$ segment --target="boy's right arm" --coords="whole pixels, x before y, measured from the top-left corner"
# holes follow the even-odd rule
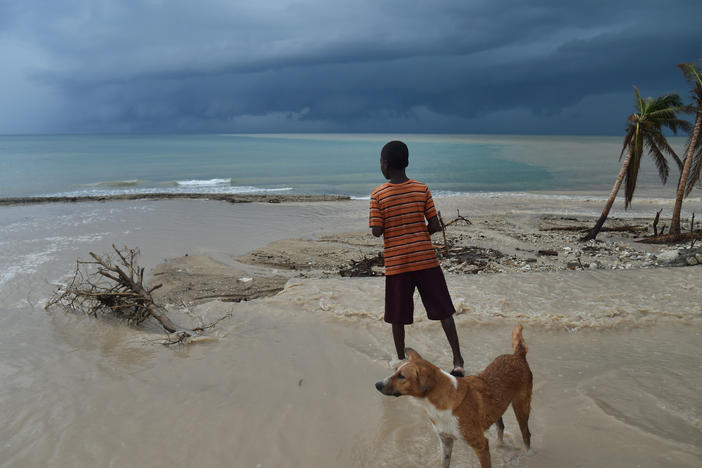
[[[372,234],[376,237],[380,237],[384,231],[384,221],[380,207],[378,202],[372,194],[370,198],[369,226],[372,230]]]

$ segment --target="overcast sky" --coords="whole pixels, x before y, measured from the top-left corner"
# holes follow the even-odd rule
[[[626,116],[632,112],[634,84],[648,97],[677,91],[687,99],[687,86],[675,64],[699,60],[702,55],[702,2],[698,0],[343,0],[189,0],[0,0],[0,134],[16,133],[175,132],[389,132],[413,133],[622,134]]]

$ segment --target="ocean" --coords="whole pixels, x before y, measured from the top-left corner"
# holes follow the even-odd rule
[[[410,151],[409,176],[428,183],[435,196],[475,193],[533,191],[560,192],[604,192],[610,188],[618,171],[621,137],[436,135],[374,135],[309,134],[291,135],[222,135],[78,135],[0,136],[0,197],[108,195],[131,193],[175,192],[212,193],[251,193],[332,194],[363,198],[384,181],[379,170],[379,153],[384,143],[392,139],[407,141]],[[639,195],[661,192],[661,185],[652,161],[644,161],[639,180]],[[683,138],[672,138],[673,147],[683,148]]]

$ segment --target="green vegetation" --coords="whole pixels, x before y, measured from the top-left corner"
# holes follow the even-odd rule
[[[633,198],[642,157],[645,150],[653,158],[663,183],[667,181],[669,169],[665,154],[671,156],[682,169],[683,164],[667,141],[663,133],[665,127],[677,134],[678,129],[689,130],[690,126],[689,122],[678,118],[677,114],[685,108],[679,95],[674,93],[661,95],[657,98],[642,98],[638,89],[634,87],[635,100],[634,104],[635,110],[627,119],[628,123],[620,157],[626,153],[620,170],[600,218],[583,240],[594,239],[601,229],[608,216],[623,181],[625,185],[625,209],[629,206]]]

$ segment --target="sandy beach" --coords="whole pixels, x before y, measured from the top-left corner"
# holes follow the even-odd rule
[[[440,442],[420,409],[408,399],[384,397],[372,384],[392,371],[393,347],[389,326],[383,322],[383,276],[340,276],[357,262],[376,257],[383,245],[367,231],[367,200],[231,204],[221,201],[175,199],[2,206],[3,243],[14,246],[0,288],[4,313],[0,317],[0,401],[7,414],[0,432],[0,465],[5,466],[327,466],[439,466]],[[656,209],[670,210],[669,200],[645,199],[627,213],[617,204],[611,225],[627,229],[602,233],[596,242],[580,243],[577,228],[588,225],[601,207],[602,197],[543,197],[535,193],[500,196],[439,198],[436,203],[446,221],[465,216],[447,228],[447,247],[439,234],[434,236],[456,309],[456,319],[468,373],[477,373],[497,355],[510,351],[510,329],[517,323],[524,324],[535,388],[531,422],[532,450],[525,452],[512,412],[507,411],[505,445],[497,446],[494,429],[488,431],[494,467],[628,467],[699,466],[702,461],[702,399],[696,390],[702,382],[699,348],[702,331],[702,265],[687,266],[700,245],[660,246],[635,241],[650,232]],[[77,257],[109,249],[110,243],[139,247],[151,284],[163,283],[155,298],[167,306],[174,320],[191,326],[223,317],[206,341],[172,348],[157,344],[163,334],[154,322],[137,329],[112,320],[98,320],[41,307],[57,282],[65,281]],[[414,323],[407,331],[407,344],[444,369],[450,367],[450,353],[439,325],[427,320],[417,297]],[[457,443],[452,466],[479,466],[471,449]],[[700,200],[693,200],[685,209],[700,212]],[[382,274],[382,268],[370,266],[370,274]]]

